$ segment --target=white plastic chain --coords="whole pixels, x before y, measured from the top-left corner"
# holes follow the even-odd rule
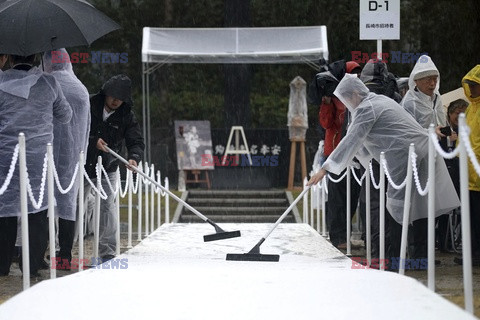
[[[432,134],[431,135],[431,139],[434,143],[435,148],[436,150],[443,158],[448,159],[452,159],[458,155],[460,150],[459,147],[456,147],[453,151],[449,153],[444,151],[442,147],[440,145],[436,134],[434,133]]]
[[[380,189],[380,182],[377,184],[374,177],[373,170],[372,161],[370,161],[369,164],[369,169],[371,180],[371,182],[375,189]]]
[[[426,185],[424,189],[422,189],[419,178],[418,173],[417,162],[416,160],[418,156],[417,155],[415,152],[413,152],[411,158],[413,171],[414,179],[418,193],[422,196],[424,196],[428,193],[429,187],[429,180],[427,179]]]
[[[480,177],[480,165],[472,148],[471,145],[469,137],[470,133],[470,129],[468,127],[464,127],[459,129],[461,138],[461,141],[464,145],[468,156],[478,176],[479,175]]]
[[[381,165],[383,165],[385,174],[391,186],[395,189],[399,190],[405,187],[407,179],[407,177],[405,177],[404,181],[399,185],[395,184],[395,182],[393,182],[387,167],[387,163],[386,159],[384,159]]]
[[[330,174],[328,176],[329,180],[333,182],[334,183],[338,183],[344,179],[348,171],[349,170],[345,170],[344,174],[338,179],[336,180],[331,177]]]
[[[17,144],[14,149],[14,153],[12,157],[12,159],[8,173],[6,178],[1,188],[0,189],[0,195],[4,194],[10,183],[15,169],[18,158],[19,152],[19,144]]]
[[[158,188],[155,184],[155,193],[159,194],[160,196],[165,197],[166,193],[164,190],[159,187]],[[159,179],[157,182],[160,186],[161,184],[161,176],[160,174]]]
[[[356,174],[355,169],[354,167],[351,167],[351,171],[354,178],[361,187],[363,181],[365,178],[366,171],[365,173],[364,171],[364,173],[360,179],[358,178]]]
[[[133,181],[133,172],[132,174],[132,184],[133,182],[132,190],[133,194],[137,194],[138,190],[139,182],[142,178],[141,174],[137,173],[136,176],[136,180],[134,184]],[[140,171],[142,171],[142,163],[140,163],[137,168]]]
[[[95,185],[91,180],[85,170],[84,172],[84,176],[91,186],[94,191],[100,195],[101,199],[106,200],[108,197],[105,193],[103,189],[102,190],[98,190]],[[98,169],[97,171],[97,179],[98,177]],[[103,194],[102,192],[103,190]]]
[[[69,185],[66,189],[63,189],[60,183],[58,174],[54,161],[52,161],[53,165],[53,168],[54,176],[57,187],[61,194],[65,194],[69,192],[72,188],[75,183],[79,167],[79,163],[77,162],[72,178],[72,179]]]
[[[48,156],[46,152],[44,159],[43,169],[42,174],[42,178],[40,188],[39,197],[38,201],[36,200],[35,200],[32,189],[31,184],[28,173],[28,168],[26,165],[26,173],[27,187],[28,195],[32,204],[32,205],[36,210],[40,209],[43,203],[46,179],[47,172]]]
[[[126,181],[124,191],[122,191],[120,177],[119,169],[117,169],[117,175],[119,178],[118,180],[117,178],[117,183],[118,189],[120,193],[120,197],[123,198],[126,196],[128,189],[128,188],[130,181],[130,177],[132,173],[130,169],[129,171],[127,168],[126,175]]]
[[[105,179],[110,190],[112,194],[116,194],[119,188],[118,182],[118,180],[114,190],[107,173],[105,169],[102,164],[101,168],[100,168],[104,175],[106,179]],[[102,189],[104,189],[103,188],[102,184],[100,184]]]

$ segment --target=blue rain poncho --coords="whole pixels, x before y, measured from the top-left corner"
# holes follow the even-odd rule
[[[72,111],[62,92],[60,86],[53,76],[45,74],[35,67],[27,71],[11,69],[0,74],[0,181],[2,185],[9,170],[15,146],[18,142],[18,134],[24,132],[26,140],[26,153],[27,169],[35,200],[39,198],[44,159],[47,149],[47,144],[53,142],[53,119],[66,124],[72,118]],[[14,174],[10,183],[4,194],[0,196],[0,217],[18,216],[22,213],[20,209],[19,176],[19,166],[17,162]],[[41,207],[36,210],[28,199],[28,212],[33,213],[47,209],[47,186],[46,183]]]
[[[73,72],[72,65],[69,61],[57,63],[54,63],[51,52],[46,52],[43,57],[44,71],[54,76],[59,83],[65,97],[71,107],[73,112],[71,121],[65,124],[61,123],[60,121],[54,120],[54,138],[53,147],[55,164],[59,179],[62,188],[65,189],[70,185],[79,159],[79,155],[82,150],[86,155],[90,125],[90,108],[89,95],[87,89],[80,81]],[[78,191],[78,183],[75,183],[70,191],[63,195],[56,186],[55,189],[55,196],[57,204],[56,209],[57,214],[60,218],[73,221],[76,219],[76,211]],[[62,57],[66,56],[66,49],[57,50],[63,54]],[[80,178],[77,174],[76,181]]]
[[[428,171],[428,133],[403,108],[390,98],[369,92],[366,86],[354,75],[347,74],[338,85],[334,94],[345,104],[352,114],[352,121],[348,129],[347,134],[322,166],[325,170],[339,175],[356,156],[362,160],[362,164],[366,166],[367,160],[373,158],[379,162],[381,152],[385,152],[388,170],[393,181],[396,185],[401,184],[406,177],[409,145],[414,142],[417,155],[417,166],[422,188],[425,187]],[[460,205],[458,198],[443,160],[437,156],[436,167],[436,216],[450,211]],[[387,190],[387,208],[392,216],[398,223],[402,224],[405,189],[396,190],[389,184]],[[413,185],[410,221],[427,217],[427,196],[420,196]]]
[[[409,77],[409,89],[402,101],[402,105],[417,121],[423,128],[428,128],[432,122],[436,126],[446,126],[446,119],[445,112],[439,91],[440,77],[438,70],[429,56],[423,55],[418,59]],[[416,89],[415,79],[417,75],[428,75],[434,71],[438,75],[438,79],[436,88],[433,98]]]

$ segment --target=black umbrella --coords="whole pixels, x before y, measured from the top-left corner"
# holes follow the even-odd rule
[[[89,45],[95,40],[112,31],[120,29],[119,25],[84,0],[8,0],[0,2],[0,29],[2,33],[0,37],[0,53],[20,55],[24,56],[65,47]]]

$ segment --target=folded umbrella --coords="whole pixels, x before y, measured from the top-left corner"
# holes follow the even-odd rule
[[[0,29],[2,33],[0,40],[0,53],[26,56],[37,53],[68,47],[88,45],[99,38],[113,31],[121,28],[118,24],[84,0],[7,0],[0,3]]]

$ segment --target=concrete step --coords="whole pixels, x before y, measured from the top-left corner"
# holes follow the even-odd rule
[[[212,206],[241,207],[259,207],[274,206],[278,207],[283,206],[288,207],[288,202],[286,198],[264,198],[260,199],[236,198],[237,199],[231,198],[190,198],[188,201],[191,206],[195,207],[199,206],[203,207],[207,206],[214,207]]]
[[[275,223],[280,216],[264,215],[253,215],[249,216],[245,215],[224,215],[222,216],[216,216],[210,218],[216,223]],[[180,218],[178,222],[181,223],[200,223],[204,221],[194,215],[187,215],[183,214]],[[289,213],[284,219],[281,223],[295,223],[295,220],[292,214]]]
[[[216,207],[195,207],[198,211],[207,216],[212,215],[256,215],[260,214],[267,215],[273,215],[280,216],[287,208],[287,206],[283,207],[231,207],[220,206]],[[186,208],[183,215],[188,214],[192,213]]]
[[[252,199],[257,198],[285,198],[285,192],[280,190],[276,191],[277,190],[190,190],[188,196],[189,199],[198,198],[248,198]]]

